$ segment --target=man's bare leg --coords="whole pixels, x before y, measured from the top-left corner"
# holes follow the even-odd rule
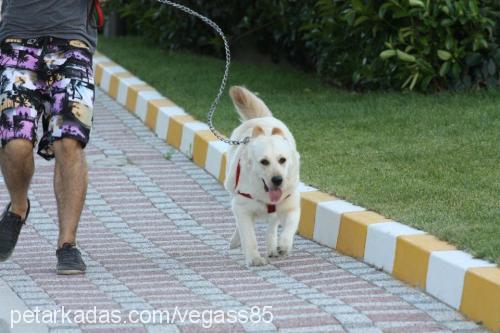
[[[10,211],[20,216],[24,220],[28,206],[28,190],[34,171],[33,145],[31,141],[20,139],[15,139],[8,142],[4,148],[0,150],[0,164],[5,183],[10,195],[11,201]]]
[[[10,196],[11,202],[9,209],[10,213],[0,214],[0,262],[7,260],[12,254],[15,248],[24,222],[29,210],[29,206],[27,196],[29,185],[34,172],[33,150],[33,145],[30,141],[22,139],[13,139],[6,144],[4,148],[0,149],[0,164],[5,183]]]
[[[59,230],[59,234],[58,247],[60,248],[65,243],[75,244],[78,224],[81,216],[86,195],[88,182],[87,167],[84,152],[80,143],[76,140],[69,138],[64,138],[55,141],[53,146],[56,159],[54,175],[54,189],[58,208]]]

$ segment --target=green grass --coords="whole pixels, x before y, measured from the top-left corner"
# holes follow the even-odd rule
[[[310,75],[284,65],[260,64],[234,62],[231,69],[229,85],[242,84],[257,92],[277,117],[285,122],[295,135],[302,158],[301,176],[303,181],[330,193],[378,212],[393,219],[429,232],[477,256],[500,263],[500,91],[460,94],[445,93],[429,96],[408,93],[382,92],[361,94],[334,89]],[[101,38],[99,50],[149,83],[201,121],[206,121],[206,114],[220,83],[224,61],[183,52],[173,53],[164,51],[137,38]],[[217,128],[227,134],[238,125],[238,119],[227,94],[216,112],[215,123]]]

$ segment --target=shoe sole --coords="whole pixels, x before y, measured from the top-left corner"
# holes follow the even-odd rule
[[[85,270],[71,269],[58,269],[57,272],[58,275],[73,275],[84,274],[85,272]]]
[[[6,261],[12,256],[13,252],[13,249],[11,252],[5,255],[1,256],[0,257],[0,262],[2,262]]]

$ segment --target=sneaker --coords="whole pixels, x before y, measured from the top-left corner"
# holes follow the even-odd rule
[[[11,256],[17,243],[19,236],[22,227],[26,221],[30,211],[30,202],[28,199],[28,206],[25,219],[22,219],[19,215],[9,211],[11,204],[9,203],[0,218],[0,262],[5,261]]]
[[[86,266],[81,256],[81,254],[74,244],[65,243],[61,248],[57,249],[56,254],[58,262],[56,268],[57,274],[64,275],[82,274],[86,271]]]

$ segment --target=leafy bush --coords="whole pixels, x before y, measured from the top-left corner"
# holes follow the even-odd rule
[[[383,42],[384,48],[380,53],[380,58],[385,62],[381,69],[391,84],[411,89],[417,87],[421,90],[451,88],[470,88],[474,86],[496,86],[499,77],[497,68],[500,64],[499,36],[496,24],[500,16],[492,7],[495,0],[489,1],[463,0],[426,1],[420,0],[410,0],[408,1],[385,1],[382,5],[364,4],[360,1],[353,1],[353,9],[345,14],[345,18],[351,27],[360,33],[372,30],[373,42]]]
[[[259,50],[270,54],[275,61],[284,56],[290,61],[307,69],[316,70],[321,77],[335,85],[357,89],[406,89],[424,91],[436,91],[446,89],[468,89],[480,87],[494,87],[499,84],[500,46],[500,2],[496,0],[295,0],[214,0],[209,2],[200,0],[188,0],[181,2],[216,21],[228,35],[233,46],[241,39],[250,36]],[[150,0],[111,0],[111,6],[118,10],[127,23],[130,31],[143,34],[163,46],[174,49],[185,48],[199,52],[222,55],[222,44],[217,35],[196,18],[181,13],[177,10]]]
[[[173,49],[188,49],[202,53],[222,55],[223,49],[223,44],[219,37],[207,26],[197,18],[176,9],[153,0],[112,0],[107,3],[108,10],[117,10],[126,24],[128,33],[140,34],[157,43],[162,47]],[[237,29],[244,16],[233,15],[226,5],[228,1],[214,0],[208,2],[200,0],[177,1],[214,20],[222,29],[226,33],[230,32],[229,35],[236,35],[241,32]],[[243,7],[252,1],[242,0],[240,1],[232,1],[231,7],[236,13],[244,12]]]

